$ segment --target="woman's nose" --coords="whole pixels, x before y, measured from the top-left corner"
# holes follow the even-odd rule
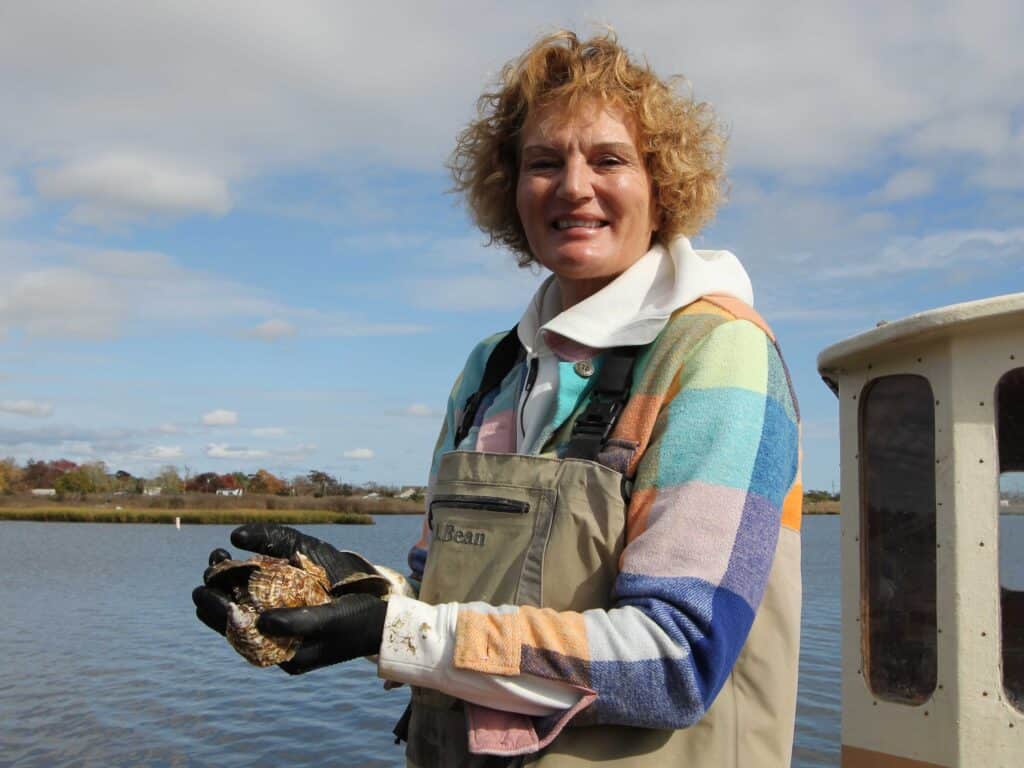
[[[558,193],[561,198],[568,200],[576,201],[590,198],[593,194],[592,183],[590,176],[591,170],[589,165],[584,159],[569,158],[564,164],[558,189]]]

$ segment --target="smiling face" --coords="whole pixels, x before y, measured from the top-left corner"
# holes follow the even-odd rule
[[[517,188],[517,210],[534,258],[557,275],[565,308],[591,295],[629,268],[649,249],[656,226],[651,181],[623,109],[594,100],[585,102],[574,112],[567,112],[564,103],[557,102],[530,114],[523,127]]]

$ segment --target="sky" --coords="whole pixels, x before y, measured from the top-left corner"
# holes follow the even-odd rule
[[[753,278],[756,307],[777,332],[803,409],[805,487],[838,491],[838,406],[815,370],[820,350],[877,323],[942,305],[1024,290],[1024,4],[1018,0],[959,2],[387,2],[37,2],[0,5],[0,457],[95,461],[146,476],[168,463],[195,472],[267,469],[286,478],[319,468],[352,483],[423,484],[450,386],[476,340],[513,325],[544,274],[517,269],[512,254],[487,245],[450,189],[444,162],[482,91],[536,36],[562,26],[587,34],[612,26],[625,46],[664,76],[682,74],[696,99],[711,103],[728,130],[729,201],[693,245],[736,252]]]

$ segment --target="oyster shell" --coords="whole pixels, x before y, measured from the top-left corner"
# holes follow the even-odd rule
[[[297,553],[292,560],[288,560],[257,555],[245,561],[223,560],[210,567],[206,575],[206,585],[225,592],[231,600],[225,634],[228,641],[240,654],[254,665],[266,667],[287,661],[293,657],[301,641],[295,638],[277,637],[262,634],[255,625],[261,612],[275,608],[292,608],[326,604],[331,600],[329,580],[325,571],[303,554]]]
[[[385,600],[391,595],[415,597],[415,592],[405,577],[398,572],[388,567],[371,563],[358,553],[344,550],[343,554],[349,557],[357,567],[363,567],[363,572],[355,571],[332,586],[332,595],[339,596],[344,594],[363,593],[372,594]]]

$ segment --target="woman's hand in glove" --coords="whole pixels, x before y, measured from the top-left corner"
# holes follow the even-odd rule
[[[299,674],[318,668],[364,656],[378,654],[381,644],[388,603],[378,597],[367,594],[349,594],[334,599],[325,605],[296,608],[283,608],[266,611],[257,621],[257,628],[265,635],[301,638],[302,642],[293,659],[278,665],[290,674]]]
[[[332,588],[353,574],[375,572],[374,566],[356,553],[340,551],[328,543],[287,526],[263,523],[241,525],[231,533],[231,542],[239,548],[274,557],[290,559],[295,552],[301,553],[325,570]],[[212,570],[208,569],[204,574],[204,585],[196,588],[192,594],[197,616],[207,626],[223,635],[226,629],[230,598],[225,593],[206,584]],[[209,566],[232,557],[226,549],[215,549],[209,556]]]
[[[328,543],[287,526],[264,523],[253,523],[240,526],[231,532],[231,543],[239,548],[274,557],[290,559],[297,551],[325,569],[332,588],[354,573],[375,573],[375,567],[357,553],[340,551]]]

